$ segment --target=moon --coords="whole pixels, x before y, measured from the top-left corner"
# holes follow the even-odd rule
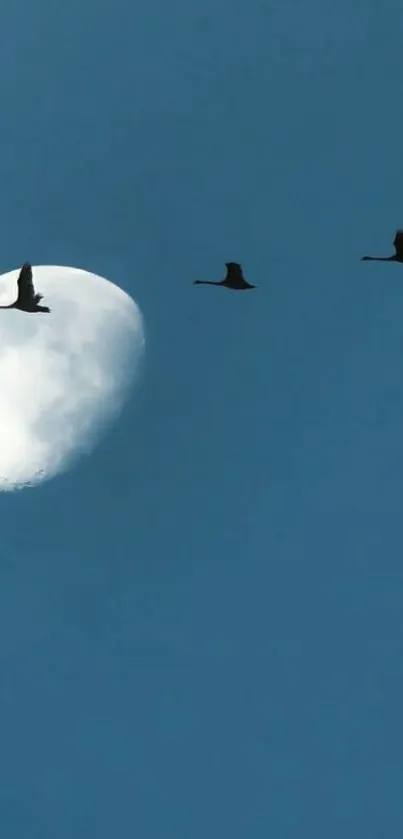
[[[27,313],[14,309],[0,310],[0,491],[13,490],[36,485],[57,475],[69,467],[79,454],[91,451],[107,426],[121,411],[138,371],[145,344],[143,319],[140,309],[133,299],[116,285],[102,277],[81,269],[71,267],[42,265],[33,267],[33,279],[36,292],[44,295],[42,304],[50,307],[51,313]],[[20,268],[0,275],[0,306],[13,303],[17,296],[17,281]]]

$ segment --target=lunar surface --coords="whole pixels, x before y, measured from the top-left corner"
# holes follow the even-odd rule
[[[139,307],[125,292],[104,278],[76,268],[56,266],[33,266],[34,291],[45,295],[41,303],[50,307],[51,313],[27,313],[16,310],[0,310],[0,490],[12,490],[37,484],[65,470],[80,453],[91,451],[103,431],[121,410],[136,376],[144,347],[143,319]],[[8,305],[17,298],[19,268],[0,276],[0,305]]]

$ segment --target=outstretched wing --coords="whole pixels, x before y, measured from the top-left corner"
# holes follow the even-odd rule
[[[227,273],[225,279],[226,281],[229,280],[232,282],[242,281],[244,279],[242,269],[240,264],[232,262],[228,262],[230,263],[226,263],[227,267]]]
[[[20,272],[18,279],[18,293],[17,304],[26,305],[35,302],[37,297],[35,293],[32,276],[32,266],[28,263],[24,263]]]
[[[402,229],[398,229],[395,236],[394,243],[395,248],[396,252],[396,255],[401,256],[403,256],[403,231]]]

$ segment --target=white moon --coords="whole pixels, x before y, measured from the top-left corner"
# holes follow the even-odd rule
[[[0,490],[10,490],[34,485],[66,469],[74,456],[93,447],[101,430],[121,409],[138,366],[144,347],[143,319],[139,307],[127,294],[106,279],[77,268],[54,266],[33,266],[35,291],[44,295],[42,304],[50,307],[52,313],[27,313],[16,310],[0,310]],[[12,304],[17,296],[18,268],[0,276],[0,305]]]

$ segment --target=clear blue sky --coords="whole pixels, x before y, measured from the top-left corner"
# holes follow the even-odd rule
[[[112,279],[137,298],[146,319],[148,348],[141,387],[126,411],[93,455],[67,474],[40,488],[0,497],[0,824],[4,839],[121,839],[269,839],[401,839],[403,832],[402,776],[403,438],[403,267],[359,262],[362,253],[391,253],[394,229],[403,223],[402,3],[397,0],[276,2],[257,0],[179,0],[151,2],[72,0],[64,6],[45,0],[30,4],[5,0],[0,17],[0,183],[1,272],[24,262],[78,265]],[[225,260],[240,261],[257,291],[243,295],[189,284],[196,277],[220,280]]]

